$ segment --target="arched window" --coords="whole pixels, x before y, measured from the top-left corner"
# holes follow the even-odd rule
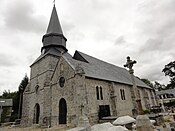
[[[61,98],[59,102],[59,124],[66,124],[67,122],[67,107],[66,100],[63,98]]]
[[[100,87],[100,92],[101,100],[103,100],[103,96],[102,87]]]
[[[99,88],[100,87],[96,86],[96,92],[97,100],[99,100]]]
[[[100,87],[96,86],[96,92],[97,100],[103,100],[103,93],[101,85]]]
[[[39,124],[40,111],[40,107],[38,103],[37,102],[34,108],[34,116],[33,123],[35,124]]]
[[[39,90],[39,85],[36,85],[35,88],[35,93],[38,94]]]
[[[65,78],[63,77],[62,76],[59,80],[59,83],[60,87],[64,87],[65,82]]]
[[[126,100],[125,97],[125,90],[124,89],[120,89],[121,98],[122,100]]]

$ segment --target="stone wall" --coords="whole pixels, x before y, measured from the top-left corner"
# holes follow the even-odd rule
[[[117,83],[113,83],[113,85],[111,82],[100,80],[88,78],[86,78],[86,86],[88,94],[87,93],[88,97],[89,115],[90,123],[94,123],[98,122],[98,119],[99,105],[109,105],[110,107],[110,111],[111,115],[115,115],[119,116],[124,115],[132,115],[133,103],[132,105],[131,97],[130,88],[129,86]],[[103,96],[103,100],[97,100],[96,89],[97,85],[98,87],[102,87]],[[111,102],[111,88],[110,90],[111,85],[112,84],[114,90],[113,93],[114,93],[112,97],[114,97],[115,101],[116,111],[112,110],[113,108],[112,109],[113,104]],[[122,100],[121,98],[120,89],[124,89],[125,93],[125,100]],[[117,112],[117,114],[114,114],[114,112]]]
[[[155,95],[152,89],[147,88],[143,88],[139,87],[140,94],[142,107],[144,111],[145,110],[148,109],[152,106],[156,106],[157,104],[156,100]]]
[[[56,65],[59,59],[57,57],[49,55],[46,56],[31,66],[31,72],[29,85],[26,89],[24,93],[23,107],[22,120],[23,121],[25,121],[21,124],[29,126],[33,124],[34,120],[34,109],[36,104],[38,103],[40,108],[40,112],[39,123],[41,125],[43,125],[43,118],[47,117],[48,119],[50,112],[49,114],[50,108],[49,110],[50,105],[49,98],[49,94],[50,80]]]
[[[58,121],[59,115],[59,102],[61,98],[64,98],[66,100],[67,108],[67,125],[73,125],[73,126],[77,125],[77,116],[76,118],[77,112],[77,105],[78,105],[75,99],[77,96],[75,90],[76,92],[75,74],[74,70],[69,65],[63,58],[61,58],[57,67],[55,71],[55,73],[52,80],[52,84],[51,88],[52,92],[52,125],[59,125],[59,119]],[[65,79],[65,83],[63,87],[60,87],[59,83],[59,79],[62,77],[66,78]]]
[[[77,126],[79,117],[83,114],[87,115],[89,119],[91,124],[98,123],[99,119],[99,105],[109,105],[110,109],[110,114],[113,116],[117,116],[128,115],[132,116],[133,103],[131,97],[131,90],[132,86],[127,85],[113,82],[86,77],[80,64],[75,69],[62,57],[59,58],[54,56],[48,55],[43,58],[31,66],[31,77],[30,82],[24,94],[22,119],[23,125],[28,125],[28,126],[33,124],[34,116],[34,109],[37,102],[40,107],[40,113],[39,124],[45,126],[50,125],[50,115],[51,117],[51,126],[59,125],[59,103],[62,98],[66,101],[67,109],[67,126]],[[144,109],[146,109],[146,104],[153,105],[153,101],[147,102],[147,100],[152,100],[151,97],[150,89],[139,88],[140,92],[141,102]],[[97,95],[96,88],[97,86],[102,88],[103,99],[97,100]],[[65,77],[65,82],[63,87],[60,87],[59,81],[61,77]],[[126,99],[122,100],[121,93],[120,89],[124,90],[124,95]],[[144,93],[147,92],[148,96],[146,98]],[[46,119],[46,122],[42,121]]]

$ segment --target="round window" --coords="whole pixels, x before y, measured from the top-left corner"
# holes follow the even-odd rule
[[[65,78],[63,77],[62,76],[59,80],[59,83],[60,87],[64,87],[65,82]]]

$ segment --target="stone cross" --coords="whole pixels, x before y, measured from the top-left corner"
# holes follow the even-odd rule
[[[129,68],[130,75],[131,74],[135,73],[134,72],[133,68],[132,70],[133,65],[137,63],[135,60],[131,60],[129,56],[127,57],[127,61],[125,65],[123,66]]]
[[[131,60],[129,56],[127,57],[127,61],[125,65],[123,66],[129,68],[129,73],[131,74],[132,84],[133,82],[132,94],[134,106],[137,111],[139,114],[143,114],[143,108],[142,110],[141,100],[138,96],[138,91],[137,86],[135,80],[134,74],[134,70],[132,69],[133,65],[137,63],[135,60]]]

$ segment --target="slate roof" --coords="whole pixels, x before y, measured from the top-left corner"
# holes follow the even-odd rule
[[[82,68],[83,68],[85,72],[85,76],[88,77],[104,80],[116,82],[125,84],[132,85],[132,82],[131,77],[129,73],[126,69],[113,65],[98,59],[83,53],[78,51],[76,51],[73,58],[70,54],[67,53],[67,52],[63,54],[63,56],[74,70],[76,66],[80,64]],[[52,40],[60,46],[66,47],[65,48],[66,52],[67,51],[66,46],[61,44],[55,39],[52,39],[45,40],[48,36],[55,36],[60,37],[61,34],[65,40],[64,42],[66,42],[66,38],[64,36],[61,27],[58,17],[56,9],[54,4],[49,24],[46,35],[43,36],[43,41],[44,46],[48,45],[48,40],[51,42],[50,45],[49,46],[53,45],[52,46],[52,48],[50,47],[45,53],[40,55],[31,66],[35,63],[42,59],[44,57],[49,54],[57,56],[60,56],[60,51],[56,48],[57,46],[51,44],[53,42]],[[137,78],[135,76],[135,79],[137,86],[151,88]],[[47,42],[44,43],[44,41],[45,41]],[[43,51],[43,46],[42,49]]]
[[[13,106],[13,100],[11,99],[0,99],[0,106],[6,106],[10,107]]]
[[[55,6],[56,5],[54,5],[51,16],[48,28],[47,30],[47,34],[51,33],[62,34],[63,34],[60,23],[58,17],[57,12]]]
[[[173,94],[175,97],[175,89],[170,89],[166,90],[156,91],[157,96],[158,95],[169,94]]]
[[[67,62],[71,65],[73,69],[79,64],[80,64],[82,68],[83,68],[85,72],[85,76],[88,77],[104,80],[120,83],[126,84],[128,85],[132,85],[132,82],[131,77],[128,71],[124,68],[119,67],[108,63],[93,57],[78,51],[76,51],[74,55],[74,59],[69,53],[65,53],[63,56]],[[136,85],[140,87],[144,87],[148,88],[152,89],[143,82],[136,77],[135,76]]]
[[[59,56],[60,56],[60,51],[56,49],[58,48],[50,48],[46,53],[42,54],[32,63],[30,67],[44,57],[50,54],[50,55]]]

